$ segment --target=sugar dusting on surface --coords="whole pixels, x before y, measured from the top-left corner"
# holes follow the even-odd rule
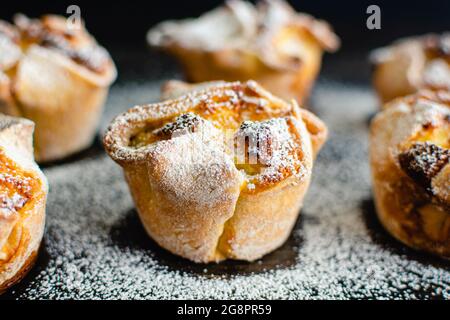
[[[242,151],[239,153],[247,153],[247,163],[259,163],[264,165],[265,167],[257,178],[259,182],[277,182],[292,174],[302,178],[306,173],[296,151],[294,150],[301,148],[291,134],[289,124],[296,120],[292,116],[285,118],[274,118],[260,122],[246,121],[243,122],[236,134],[236,139],[238,143],[238,148]],[[247,151],[243,145],[248,145]],[[251,183],[249,189],[254,188]]]
[[[182,298],[189,299],[212,298],[314,298],[426,298],[437,297],[450,299],[450,272],[445,262],[413,252],[394,241],[378,225],[372,208],[367,150],[367,119],[375,109],[375,99],[365,87],[346,86],[333,83],[319,83],[313,99],[314,110],[330,127],[330,138],[315,163],[312,183],[300,217],[300,222],[286,245],[261,260],[251,264],[239,262],[197,266],[162,250],[146,237],[138,221],[120,168],[109,159],[98,146],[76,161],[45,169],[51,185],[45,243],[37,268],[24,282],[10,292],[8,296],[17,298],[148,299]],[[158,85],[148,83],[143,85],[130,85],[114,87],[103,123],[103,131],[112,117],[133,104],[154,101],[158,95]]]

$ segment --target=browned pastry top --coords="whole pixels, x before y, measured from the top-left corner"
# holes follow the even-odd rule
[[[67,21],[64,17],[52,15],[46,15],[39,19],[30,19],[23,15],[16,15],[14,20],[21,39],[21,45],[25,48],[33,44],[35,44],[56,50],[61,53],[70,58],[77,63],[82,65],[94,72],[103,73],[111,66],[111,58],[105,49],[97,44],[95,40],[89,34],[84,27],[69,29],[67,25]]]
[[[306,137],[301,138],[299,128],[301,120],[298,107],[295,103],[289,104],[271,95],[253,81],[244,82],[218,83],[205,89],[189,93],[177,99],[150,105],[138,106],[121,115],[114,120],[105,136],[105,146],[113,159],[122,164],[138,161],[150,161],[156,153],[166,152],[175,139],[194,139],[193,145],[214,145],[215,150],[221,150],[221,155],[231,159],[227,163],[241,170],[246,179],[248,191],[263,189],[294,175],[300,178],[305,174],[305,166],[303,162],[305,154],[312,151],[303,144]],[[190,152],[195,153],[195,150],[187,150],[187,154],[181,155],[188,157]]]
[[[382,64],[391,60],[398,61],[406,64],[405,74],[411,86],[417,89],[425,88],[439,90],[439,89],[450,90],[450,33],[447,32],[442,34],[430,34],[402,39],[398,40],[389,46],[375,50],[371,55],[371,60],[375,65]]]
[[[309,15],[297,12],[284,1],[278,0],[260,0],[256,6],[248,2],[237,0],[228,0],[223,6],[206,13],[197,19],[188,19],[180,21],[166,21],[151,29],[148,34],[148,42],[153,46],[164,48],[170,50],[180,48],[197,51],[214,52],[227,52],[233,50],[254,54],[269,68],[288,70],[298,68],[303,53],[301,47],[306,43],[312,42],[329,51],[336,51],[341,43],[326,21],[318,20]]]
[[[420,143],[415,143],[407,150],[399,155],[399,161],[402,168],[411,178],[421,184],[424,188],[429,189],[431,188],[431,181],[446,165],[450,163],[450,149],[445,149],[439,146],[429,142],[424,142]]]

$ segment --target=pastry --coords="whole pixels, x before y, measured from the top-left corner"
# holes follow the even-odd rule
[[[301,105],[307,97],[320,68],[323,50],[334,51],[339,47],[339,40],[327,23],[302,13],[295,12],[284,0],[262,0],[255,6],[249,2],[238,0],[230,0],[220,7],[206,13],[197,19],[190,19],[179,21],[168,21],[160,23],[148,32],[147,39],[151,46],[162,49],[173,55],[181,62],[188,80],[194,82],[202,82],[216,80],[237,81],[255,80],[270,91],[284,99],[296,98]]]
[[[395,99],[388,104],[383,111],[376,115],[371,125],[370,138],[370,158],[376,207],[379,219],[386,229],[396,238],[411,247],[427,251],[446,258],[450,258],[450,93],[446,91],[420,91],[413,95]]]
[[[403,39],[396,42],[388,47],[375,50],[371,56],[371,60],[374,66],[373,81],[376,90],[380,98],[384,103],[395,98],[415,93],[420,89],[445,90],[450,90],[450,33],[445,33],[441,35],[433,34],[417,37]]]
[[[201,89],[177,82],[166,87],[164,94],[170,97],[194,89],[178,98],[159,103],[135,107],[113,120],[104,137],[104,145],[111,158],[122,167],[142,222],[149,235],[163,247],[173,253],[194,261],[203,263],[228,259],[255,260],[282,245],[290,233],[296,220],[310,181],[314,157],[326,139],[327,130],[324,124],[310,112],[299,108],[295,101],[288,103],[272,95],[253,81],[225,83],[203,84]]]
[[[45,219],[45,208],[48,189],[46,178],[35,163],[33,157],[32,139],[34,124],[28,120],[0,115],[0,293],[22,279],[31,268],[36,258],[43,234]]]
[[[44,16],[40,19],[32,20],[19,14],[15,19],[15,25],[0,21],[0,112],[30,119],[36,123],[34,142],[36,161],[43,162],[58,160],[80,151],[91,144],[96,133],[97,127],[109,86],[116,77],[116,69],[108,53],[96,43],[83,27],[79,29],[68,29],[65,18],[51,15]]]

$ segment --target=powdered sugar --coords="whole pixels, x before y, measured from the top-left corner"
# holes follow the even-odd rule
[[[227,190],[240,181],[241,177],[237,171],[231,158],[225,152],[223,146],[215,141],[214,135],[218,135],[218,130],[212,126],[208,127],[206,121],[199,132],[174,137],[170,140],[163,141],[155,145],[153,155],[149,169],[159,178],[157,182],[168,196],[173,196],[176,203],[182,206],[187,203],[193,202],[205,207],[215,206],[224,201],[231,195]]]
[[[407,150],[399,155],[399,162],[404,171],[408,174],[415,180],[421,184],[426,188],[430,188],[431,181],[439,172],[445,166],[450,163],[450,150],[442,148],[434,144],[427,142],[423,143],[415,143]]]
[[[298,156],[298,152],[301,147],[296,140],[295,133],[291,133],[289,126],[296,120],[292,117],[286,118],[275,118],[260,122],[244,121],[236,134],[238,158],[238,163],[255,164],[260,164],[264,166],[257,178],[257,182],[261,183],[282,180],[285,176],[294,175],[304,176],[306,173]],[[250,191],[254,186],[253,182],[250,184]]]

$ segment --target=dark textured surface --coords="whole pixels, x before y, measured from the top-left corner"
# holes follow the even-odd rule
[[[254,263],[228,261],[220,264],[198,265],[170,254],[156,245],[146,234],[138,219],[120,170],[105,154],[99,140],[89,149],[67,160],[48,165],[44,168],[51,186],[48,208],[47,231],[37,264],[24,281],[5,294],[3,298],[57,299],[76,298],[134,299],[197,298],[384,298],[417,299],[427,298],[450,299],[450,275],[448,262],[409,249],[397,242],[384,231],[377,220],[371,196],[367,151],[368,118],[375,112],[377,103],[369,87],[369,67],[365,60],[365,53],[350,56],[342,55],[326,57],[324,70],[310,102],[311,109],[326,121],[330,129],[330,139],[318,157],[314,170],[314,178],[299,220],[293,233],[284,246]],[[156,100],[161,80],[180,76],[174,63],[171,59],[142,50],[118,52],[114,52],[122,76],[112,89],[102,124],[103,131],[114,115],[134,105]]]

